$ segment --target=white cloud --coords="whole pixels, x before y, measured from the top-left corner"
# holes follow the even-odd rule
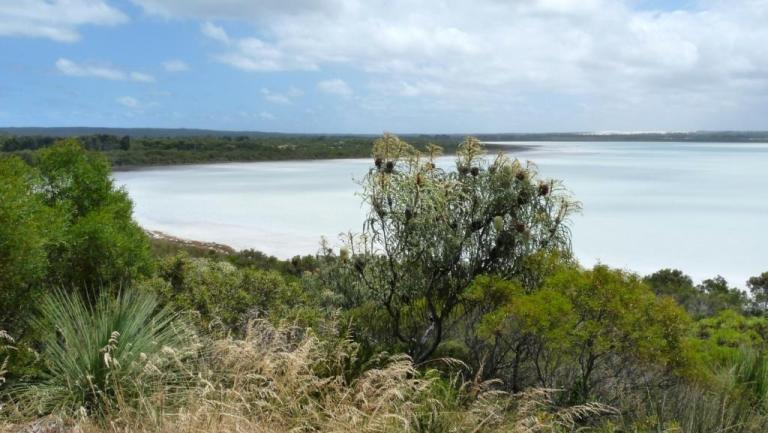
[[[129,108],[138,108],[139,106],[139,101],[136,99],[132,97],[128,96],[123,96],[116,99],[116,100],[119,104]]]
[[[268,112],[260,112],[259,115],[262,119],[269,120],[274,120],[276,117],[272,114]]]
[[[79,64],[64,58],[59,58],[55,64],[58,70],[62,73],[66,75],[78,77],[89,77],[119,81],[126,80],[147,83],[156,81],[153,76],[148,74],[134,71],[128,72],[109,66],[92,64]]]
[[[112,80],[126,80],[126,74],[122,71],[107,66],[87,65],[79,65],[70,60],[63,58],[59,58],[56,62],[56,66],[60,72],[66,75],[81,77],[93,77]]]
[[[291,70],[312,70],[317,69],[317,64],[303,56],[289,56],[278,47],[272,44],[253,37],[231,40],[221,28],[222,32],[202,31],[207,36],[231,46],[229,50],[216,56],[218,61],[249,72],[269,72]]]
[[[534,122],[552,112],[543,106],[550,99],[561,109],[559,129],[569,129],[587,120],[606,128],[622,127],[615,122],[637,123],[650,118],[659,123],[649,127],[675,128],[667,123],[670,118],[679,124],[700,124],[725,112],[766,105],[768,86],[768,2],[764,0],[693,0],[687,9],[642,10],[636,0],[467,0],[414,2],[407,0],[226,0],[132,0],[150,13],[207,20],[234,20],[256,25],[259,35],[239,38],[231,37],[223,27],[206,23],[202,32],[221,43],[214,57],[223,63],[251,72],[348,68],[368,79],[370,95],[357,93],[360,103],[388,111],[387,99],[404,98],[412,104],[401,109],[422,110],[433,107],[458,111],[484,111],[479,116],[496,116],[500,121]]]
[[[288,105],[291,104],[293,99],[299,97],[303,95],[303,91],[295,87],[290,87],[287,92],[283,93],[274,91],[267,88],[262,88],[260,91],[264,99],[272,103],[284,105]]]
[[[286,93],[287,97],[294,98],[299,97],[304,95],[304,91],[294,86],[290,86]]]
[[[129,75],[130,79],[134,81],[148,83],[155,82],[155,80],[153,76],[145,73],[135,72],[131,72]]]
[[[0,5],[0,36],[42,37],[61,42],[73,42],[81,38],[77,28],[86,25],[115,25],[128,21],[128,17],[119,10],[108,5],[105,1],[99,0],[1,0]]]
[[[210,22],[205,22],[201,27],[201,32],[206,36],[217,41],[225,43],[229,43],[229,37],[226,32],[222,27],[217,26]]]
[[[174,17],[208,19],[268,19],[276,14],[307,13],[332,13],[337,9],[345,6],[345,0],[326,0],[322,1],[312,0],[189,0],[131,0],[136,4],[142,7],[148,13],[168,17]]]
[[[173,59],[163,62],[164,69],[168,72],[181,72],[188,71],[189,67],[187,63],[181,60],[177,59]]]
[[[348,97],[352,96],[354,92],[350,86],[344,81],[340,79],[332,79],[330,80],[320,81],[317,85],[318,89],[325,93],[337,95],[344,97]]]

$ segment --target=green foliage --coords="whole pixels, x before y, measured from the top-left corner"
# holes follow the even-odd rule
[[[732,310],[724,310],[715,316],[703,318],[696,322],[696,335],[701,341],[701,352],[710,365],[714,367],[725,365],[742,349],[760,351],[768,349],[768,318],[762,317],[747,317]]]
[[[736,288],[730,287],[729,283],[721,276],[717,276],[714,278],[704,280],[697,288],[703,295],[701,305],[699,309],[700,314],[705,315],[713,315],[727,309],[731,309],[741,312],[748,310],[749,300],[745,292]]]
[[[749,300],[744,292],[736,288],[732,288],[724,278],[720,276],[705,280],[695,287],[690,277],[679,270],[663,269],[644,278],[644,282],[650,286],[658,296],[669,296],[682,306],[692,315],[696,317],[702,317],[714,315],[724,310],[729,309],[742,312],[747,310],[750,304]]]
[[[517,283],[486,277],[477,278],[470,292],[471,301],[485,307],[474,333],[484,343],[483,368],[497,377],[503,377],[514,390],[536,385],[547,387],[566,388],[574,401],[584,401],[596,394],[606,398],[614,398],[615,394],[608,384],[642,379],[645,386],[654,386],[654,378],[662,379],[670,374],[692,375],[698,364],[690,341],[691,323],[686,313],[669,298],[659,298],[635,275],[600,265],[586,271],[570,267],[563,268],[547,279],[541,288],[528,293]],[[642,374],[631,369],[645,368]]]
[[[30,308],[38,295],[50,286],[79,287],[85,292],[131,283],[133,279],[151,274],[153,261],[146,235],[132,219],[132,204],[125,191],[116,188],[113,183],[108,162],[103,156],[85,151],[75,140],[66,140],[34,153],[31,166],[15,157],[0,157],[0,308],[5,313],[0,316],[0,325],[21,338],[27,333],[22,320],[30,315]]]
[[[578,360],[578,374],[574,391],[581,399],[589,397],[592,390],[602,382],[625,374],[625,369],[636,363],[649,363],[671,371],[684,371],[689,368],[692,358],[687,338],[690,331],[690,320],[682,309],[667,298],[658,298],[636,275],[598,265],[589,271],[567,270],[559,273],[548,280],[545,287],[565,295],[573,306],[575,317],[574,326],[569,333],[565,350]]]
[[[764,311],[768,309],[768,272],[764,272],[758,276],[751,277],[747,282],[747,285],[753,296],[755,302],[759,304]]]
[[[57,291],[44,297],[40,302],[40,315],[32,322],[41,336],[41,357],[44,365],[41,379],[32,384],[19,385],[15,392],[23,405],[22,410],[40,414],[76,414],[83,408],[87,414],[104,415],[121,405],[134,405],[136,398],[147,393],[149,388],[166,386],[172,375],[157,383],[151,371],[160,369],[169,374],[176,369],[174,358],[182,357],[182,351],[190,347],[192,335],[171,309],[159,309],[155,297],[147,293],[125,292],[115,297],[105,292],[97,298],[92,306],[78,295]]]
[[[152,260],[147,238],[143,231],[132,219],[132,204],[125,191],[114,186],[108,162],[103,156],[83,150],[79,143],[71,139],[44,149],[38,153],[35,164],[43,180],[41,189],[44,199],[51,208],[56,209],[63,219],[62,239],[50,251],[50,267],[48,280],[69,287],[86,287],[92,289],[127,283],[140,276],[149,274],[152,269]]]
[[[576,317],[569,299],[561,293],[546,288],[527,293],[519,283],[488,276],[481,276],[475,280],[467,295],[465,323],[467,334],[463,337],[472,354],[471,364],[477,367],[486,378],[502,378],[507,386],[516,393],[531,385],[544,385],[546,364],[543,357],[537,359],[536,355],[560,348],[567,343],[568,332],[575,326]]]
[[[19,330],[19,315],[11,313],[17,311],[28,311],[40,284],[46,275],[48,267],[48,250],[58,231],[53,210],[46,207],[39,192],[42,188],[42,180],[36,171],[16,157],[0,157],[0,311],[4,312],[0,317],[0,329]]]
[[[154,137],[146,136],[122,137],[106,134],[81,135],[77,139],[87,150],[102,153],[115,167],[239,161],[259,161],[313,159],[359,158],[369,156],[375,136],[292,135],[288,134],[245,136],[184,136]],[[22,155],[54,145],[59,139],[48,136],[0,136],[0,152],[12,152]],[[424,146],[430,142],[438,142],[450,151],[455,151],[462,138],[455,136],[440,135],[426,136],[409,136],[414,145]]]
[[[43,149],[36,153],[35,165],[40,171],[43,181],[42,191],[48,204],[53,207],[58,206],[62,207],[70,218],[75,219],[83,216],[115,199],[109,163],[103,156],[93,153],[84,151],[79,142],[74,139],[67,139],[59,142],[53,146]]]
[[[201,326],[207,328],[215,324],[223,325],[225,330],[244,330],[248,320],[259,318],[269,318],[276,321],[283,319],[300,319],[305,323],[312,322],[318,314],[310,307],[312,300],[309,292],[302,290],[298,283],[286,281],[279,273],[251,268],[238,268],[228,262],[201,258],[192,258],[182,254],[162,260],[158,272],[160,278],[143,283],[145,290],[157,292],[165,305],[170,305],[176,311],[184,310],[198,312]]]
[[[671,297],[680,305],[690,312],[694,310],[699,302],[699,294],[691,278],[678,269],[662,269],[653,274],[647,276],[642,280],[659,296],[667,296]]]

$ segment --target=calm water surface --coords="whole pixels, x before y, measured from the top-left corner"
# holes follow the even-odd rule
[[[574,251],[585,266],[599,262],[648,274],[663,267],[678,267],[698,280],[720,274],[741,287],[747,277],[768,270],[768,144],[710,143],[577,143],[537,143],[533,150],[510,153],[514,157],[535,162],[543,176],[561,179],[583,206],[583,212],[572,219]],[[135,203],[135,217],[142,226],[185,238],[218,242],[238,248],[254,248],[283,258],[316,252],[321,235],[335,242],[341,232],[361,230],[363,216],[355,180],[362,178],[372,161],[346,160],[239,163],[168,167],[115,173],[117,184],[125,185]],[[444,157],[440,164],[450,166],[453,159]]]

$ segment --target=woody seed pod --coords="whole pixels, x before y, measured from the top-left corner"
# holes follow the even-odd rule
[[[538,189],[539,195],[542,196],[546,196],[550,191],[550,187],[548,184],[544,183],[540,183]]]
[[[365,264],[365,259],[359,256],[355,259],[354,263],[354,267],[355,269],[358,273],[362,273],[364,271],[366,263]]]
[[[385,167],[385,172],[388,173],[392,173],[394,170],[395,166],[395,162],[393,161],[387,161]]]

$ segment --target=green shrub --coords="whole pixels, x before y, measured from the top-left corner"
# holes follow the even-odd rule
[[[21,331],[20,321],[29,310],[35,296],[39,291],[39,284],[43,281],[48,269],[48,252],[53,236],[57,235],[58,230],[52,210],[47,207],[38,193],[42,181],[38,172],[16,157],[0,157],[0,312],[0,329],[5,329],[18,337]]]
[[[201,258],[191,258],[184,254],[164,259],[159,266],[159,278],[144,283],[145,290],[157,292],[163,302],[176,310],[194,311],[199,314],[199,324],[206,328],[216,324],[222,324],[226,330],[243,330],[249,319],[266,318],[276,321],[283,319],[305,319],[311,323],[313,314],[312,308],[303,309],[311,304],[311,299],[308,292],[302,290],[298,283],[286,281],[278,272],[247,268],[239,268],[228,262]]]

